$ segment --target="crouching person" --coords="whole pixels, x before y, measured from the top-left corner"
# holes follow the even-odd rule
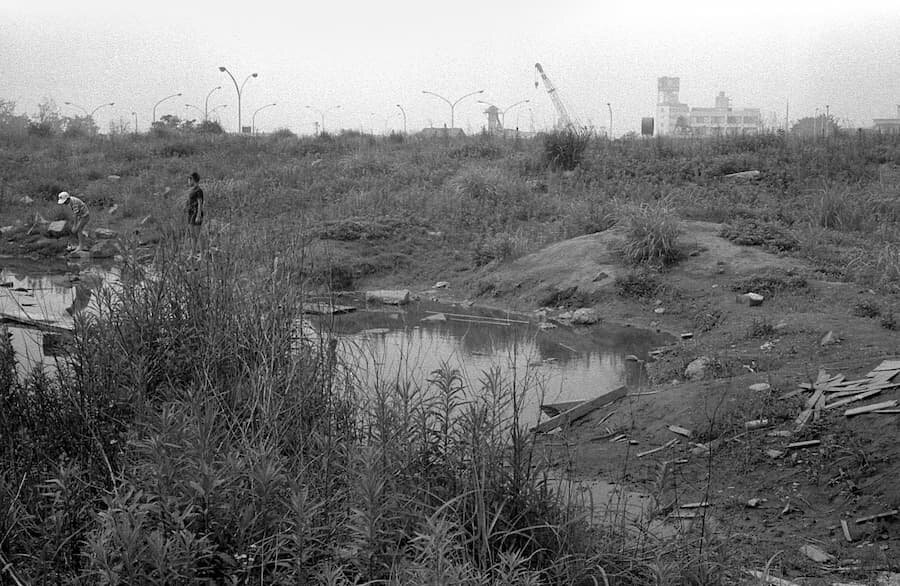
[[[87,205],[80,199],[70,195],[68,192],[64,191],[58,195],[58,205],[67,205],[71,210],[74,216],[74,224],[71,232],[76,235],[78,244],[74,251],[77,252],[84,250],[84,231],[90,219],[90,211]],[[70,244],[69,249],[72,248]]]

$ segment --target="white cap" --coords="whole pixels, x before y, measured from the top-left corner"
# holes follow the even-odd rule
[[[58,204],[64,204],[69,199],[70,195],[68,192],[64,191],[59,193],[58,200]]]

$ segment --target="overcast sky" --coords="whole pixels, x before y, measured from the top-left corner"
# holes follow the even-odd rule
[[[264,131],[286,127],[297,133],[311,133],[320,115],[305,107],[326,110],[326,129],[353,128],[379,132],[403,127],[400,103],[407,113],[409,131],[451,123],[449,105],[421,91],[432,91],[452,100],[482,88],[485,93],[464,99],[456,107],[456,126],[477,132],[487,121],[478,98],[505,108],[523,99],[531,101],[507,112],[505,126],[539,130],[553,124],[556,114],[544,86],[535,88],[534,62],[541,62],[571,113],[584,123],[607,127],[611,103],[614,135],[640,128],[640,117],[654,115],[657,77],[680,76],[682,101],[692,106],[712,106],[715,94],[725,90],[735,107],[760,107],[764,118],[774,112],[782,123],[789,100],[791,120],[824,109],[855,126],[869,126],[875,117],[894,117],[900,100],[900,2],[863,0],[854,2],[695,1],[649,2],[638,0],[454,1],[400,0],[272,2],[171,2],[3,0],[0,4],[0,98],[16,101],[18,112],[32,114],[46,97],[54,100],[65,116],[81,112],[63,103],[69,101],[90,110],[107,101],[116,103],[95,113],[104,132],[113,118],[132,122],[135,111],[141,131],[146,129],[155,103],[171,94],[184,93],[157,106],[157,116],[202,117],[185,103],[203,108],[207,95],[215,86],[208,106],[228,105],[216,111],[227,130],[237,129],[236,91],[231,79],[217,68],[225,65],[241,83],[251,72],[259,75],[246,83],[242,100],[244,125],[250,125],[253,111],[274,101],[277,105],[257,112],[255,126]]]

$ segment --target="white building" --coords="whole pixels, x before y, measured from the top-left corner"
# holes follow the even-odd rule
[[[680,77],[663,77],[658,79],[658,97],[656,131],[656,135],[688,135],[704,137],[717,136],[732,136],[758,133],[763,125],[760,108],[742,108],[736,109],[731,106],[731,100],[721,91],[716,98],[714,107],[699,107],[691,108],[679,101]]]

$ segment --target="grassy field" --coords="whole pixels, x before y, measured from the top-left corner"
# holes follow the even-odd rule
[[[541,452],[515,416],[522,384],[502,372],[486,372],[478,388],[466,388],[452,369],[435,372],[431,379],[362,390],[339,375],[331,344],[298,336],[299,305],[310,290],[352,289],[368,281],[426,283],[447,277],[473,282],[478,273],[557,241],[622,225],[628,229],[621,260],[651,272],[619,282],[623,291],[655,285],[685,252],[678,243],[681,219],[721,222],[729,240],[811,262],[823,278],[847,280],[888,294],[900,292],[900,142],[872,136],[838,136],[814,143],[770,135],[717,141],[661,140],[608,142],[585,135],[549,135],[534,141],[498,141],[487,137],[425,142],[351,134],[302,139],[283,134],[269,137],[123,136],[84,139],[0,137],[0,226],[9,226],[0,243],[0,254],[54,255],[60,249],[29,230],[37,214],[49,220],[65,216],[54,200],[61,189],[83,198],[95,212],[91,224],[119,230],[126,286],[106,293],[98,315],[82,316],[75,333],[71,369],[18,382],[7,345],[0,356],[0,549],[3,580],[27,583],[178,584],[208,583],[573,584],[731,584],[736,580],[725,546],[702,534],[664,543],[632,531],[623,523],[591,528],[548,479]],[[213,254],[200,262],[186,259],[176,228],[182,223],[185,176],[196,169],[202,177]],[[760,178],[743,182],[723,175],[758,169]]]

